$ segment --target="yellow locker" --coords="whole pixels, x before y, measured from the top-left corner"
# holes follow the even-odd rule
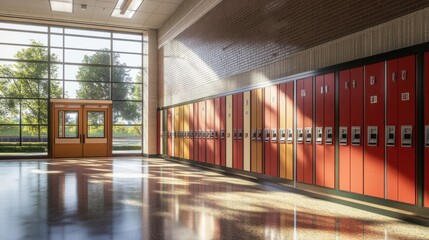
[[[286,135],[286,84],[280,84],[279,89],[279,122],[279,157],[280,177],[282,178],[286,178],[286,168],[287,170],[286,163],[287,154]]]
[[[185,107],[181,106],[179,108],[179,158],[183,158],[184,148],[184,137],[183,130],[184,120],[183,122],[184,114],[184,108]]]
[[[294,108],[294,82],[290,82],[286,83],[286,178],[290,180],[294,180],[294,155],[293,142],[293,138]]]
[[[257,89],[252,91],[251,96],[251,102],[252,100],[251,109],[252,109],[251,114],[251,120],[252,118],[251,126],[252,124],[251,137],[252,141],[251,142],[252,153],[251,158],[251,171],[253,172],[262,173],[263,159],[263,144],[262,140],[263,140],[262,136],[263,120],[263,89]]]
[[[184,135],[184,141],[183,154],[183,158],[188,160],[189,158],[189,144],[190,140],[189,135],[189,113],[190,105],[185,105],[184,108],[184,117],[183,121],[184,121],[183,127]]]

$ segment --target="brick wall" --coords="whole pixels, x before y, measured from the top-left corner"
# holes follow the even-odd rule
[[[306,0],[298,1],[273,0],[269,1],[251,0],[235,0],[233,1],[223,1],[178,36],[164,45],[159,51],[160,71],[159,94],[160,106],[165,106],[260,84],[293,74],[360,58],[375,53],[392,50],[427,41],[426,32],[428,32],[428,10],[424,8],[429,6],[429,1],[410,0],[406,1],[393,0],[387,1],[335,1],[331,0],[317,1]]]

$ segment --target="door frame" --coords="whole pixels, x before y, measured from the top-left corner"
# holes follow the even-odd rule
[[[105,131],[107,135],[107,155],[104,157],[108,157],[112,156],[112,108],[112,100],[80,100],[58,99],[51,99],[49,109],[50,113],[49,136],[49,151],[48,156],[52,158],[56,157],[55,150],[55,140],[56,142],[55,129],[56,125],[55,118],[55,109],[63,107],[67,110],[67,106],[75,106],[79,105],[81,110],[80,119],[86,118],[83,113],[87,109],[96,110],[91,107],[98,106],[102,109],[107,110],[107,114],[105,120]],[[82,132],[86,132],[86,123],[84,119],[78,124],[83,127],[78,131]],[[85,106],[90,106],[90,108],[85,108]],[[83,152],[81,156],[83,158]]]

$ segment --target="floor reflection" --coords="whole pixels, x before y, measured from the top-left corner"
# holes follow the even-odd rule
[[[60,159],[45,161],[0,161],[0,221],[1,239],[427,239],[429,229],[397,220],[332,203],[278,190],[252,182],[157,159],[129,158],[98,158],[94,159]]]

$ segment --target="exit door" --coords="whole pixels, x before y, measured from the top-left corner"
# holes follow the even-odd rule
[[[111,116],[112,106],[111,101],[79,101],[57,100],[51,100],[51,141],[52,145],[51,152],[53,157],[95,157],[110,156],[112,152],[112,145]]]

